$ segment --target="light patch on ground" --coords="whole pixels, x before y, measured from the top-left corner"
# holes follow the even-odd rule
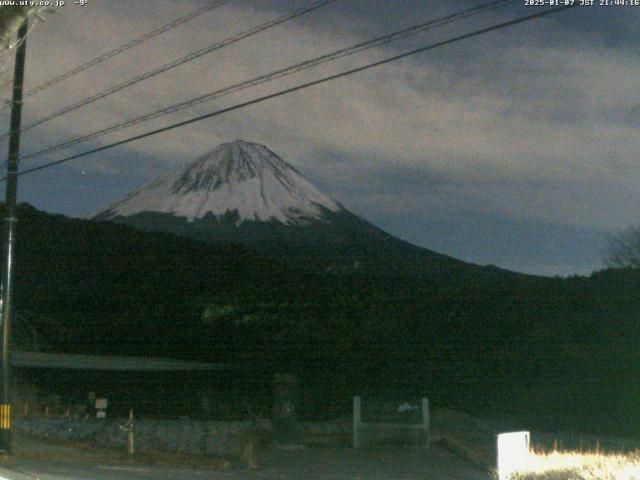
[[[562,452],[554,451],[549,453],[533,452],[529,455],[525,469],[519,473],[511,475],[510,480],[635,480],[640,479],[640,451],[628,454],[612,454],[596,452]]]

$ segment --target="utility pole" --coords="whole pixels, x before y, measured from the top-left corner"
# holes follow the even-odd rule
[[[4,244],[2,263],[2,294],[0,306],[2,329],[2,389],[0,399],[0,450],[6,455],[11,455],[11,380],[10,357],[10,335],[12,304],[12,280],[15,232],[17,220],[16,215],[17,189],[23,88],[26,51],[26,38],[29,19],[25,19],[18,32],[18,45],[15,62],[11,117],[9,145],[7,167]]]

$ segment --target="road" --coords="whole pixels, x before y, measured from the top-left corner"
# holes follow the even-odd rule
[[[62,460],[42,458],[22,458],[17,456],[7,465],[0,467],[0,476],[12,480],[62,480],[147,480],[151,479],[166,480],[190,479],[213,480],[290,480],[307,479],[330,480],[405,480],[413,479],[428,480],[488,480],[493,477],[439,446],[433,446],[429,449],[383,448],[356,451],[350,448],[307,448],[299,451],[271,450],[264,452],[260,468],[254,471],[241,468],[189,468],[131,465],[105,462],[104,459],[80,458]]]

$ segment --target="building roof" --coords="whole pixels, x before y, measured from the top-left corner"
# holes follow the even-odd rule
[[[179,360],[121,356],[106,356],[71,354],[46,353],[40,352],[11,351],[11,366],[21,368],[46,368],[119,371],[190,371],[213,370],[227,370],[228,366],[220,364],[193,362]]]

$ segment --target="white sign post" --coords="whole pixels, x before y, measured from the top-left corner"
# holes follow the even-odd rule
[[[511,474],[516,472],[522,470],[526,463],[530,445],[530,432],[525,431],[514,432],[499,434],[497,437],[497,465],[499,480],[508,480]]]
[[[108,405],[108,400],[105,398],[96,398],[95,400],[96,416],[98,418],[102,418],[102,419],[106,418],[106,412]]]

